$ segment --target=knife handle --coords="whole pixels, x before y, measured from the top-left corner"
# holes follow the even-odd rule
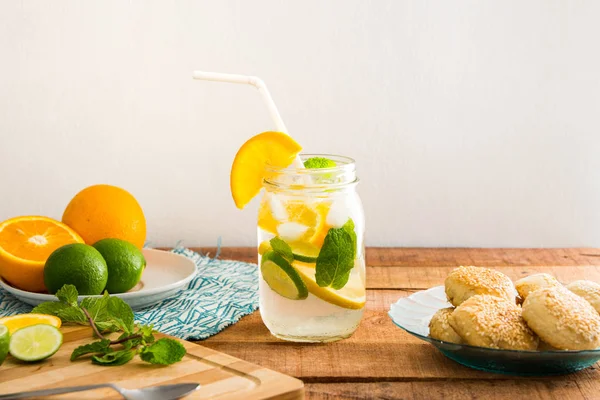
[[[108,387],[113,389],[121,393],[118,387],[114,385],[109,383],[104,384],[88,385],[67,387],[48,389],[15,393],[10,394],[0,395],[0,400],[11,400],[24,399],[36,396],[46,396],[76,392],[91,390],[95,389]]]

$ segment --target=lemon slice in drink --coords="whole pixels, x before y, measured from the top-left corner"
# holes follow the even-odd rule
[[[289,166],[297,155],[303,148],[289,136],[280,132],[264,132],[253,137],[243,144],[236,155],[232,167],[230,177],[230,186],[233,198],[235,203],[238,208],[243,208],[260,192],[265,174],[265,167],[269,165],[283,168]]]
[[[258,254],[262,256],[263,255],[267,252],[271,250],[272,250],[272,248],[268,240],[264,240],[266,241],[261,242],[258,247]]]
[[[327,302],[343,308],[352,309],[360,309],[364,307],[366,300],[366,291],[360,277],[356,275],[351,275],[349,280],[345,286],[340,290],[336,290],[330,287],[320,287],[315,280],[315,269],[314,264],[310,264],[297,261],[294,261],[293,266],[306,285],[309,292]]]
[[[296,300],[300,300],[305,299],[308,295],[308,290],[298,273],[285,258],[271,250],[266,252],[262,257],[261,264],[261,274],[263,278],[267,283],[271,289],[280,295],[289,299]]]
[[[48,358],[58,351],[62,343],[63,339],[62,335],[59,329],[51,325],[43,324],[38,324],[25,327],[18,330],[13,333],[10,339],[9,348],[10,354],[18,360],[30,362],[42,360]]]
[[[9,351],[9,340],[10,336],[8,328],[5,326],[0,324],[0,365],[2,364],[7,355]]]

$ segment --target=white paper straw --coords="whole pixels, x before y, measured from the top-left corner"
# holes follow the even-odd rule
[[[212,81],[225,82],[241,84],[247,84],[255,87],[259,91],[275,125],[278,131],[285,133],[289,135],[289,133],[271,96],[265,83],[259,77],[233,74],[198,71],[193,71],[193,79]],[[295,168],[304,168],[304,164],[298,155],[292,164]]]

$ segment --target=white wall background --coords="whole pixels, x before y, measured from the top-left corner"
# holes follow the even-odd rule
[[[155,245],[172,245],[182,238],[187,245],[214,245],[220,235],[224,245],[254,245],[256,204],[238,212],[230,198],[228,175],[235,152],[248,137],[274,127],[256,92],[247,87],[192,81],[193,69],[260,75],[267,82],[291,133],[310,152],[332,152],[356,158],[367,222],[368,245],[453,246],[600,246],[600,23],[600,1],[407,1],[401,0],[205,1],[82,1],[8,0],[0,2],[0,219],[22,214],[45,214],[59,219],[67,202],[78,190],[95,183],[112,183],[132,191],[143,205],[149,222],[149,239]]]

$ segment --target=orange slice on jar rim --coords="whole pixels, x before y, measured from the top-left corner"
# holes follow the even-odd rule
[[[251,138],[240,147],[234,159],[230,176],[230,185],[232,196],[237,207],[241,209],[245,207],[260,191],[262,187],[267,165],[284,168],[288,167],[303,148],[289,136],[281,132],[268,131],[257,135]]]

